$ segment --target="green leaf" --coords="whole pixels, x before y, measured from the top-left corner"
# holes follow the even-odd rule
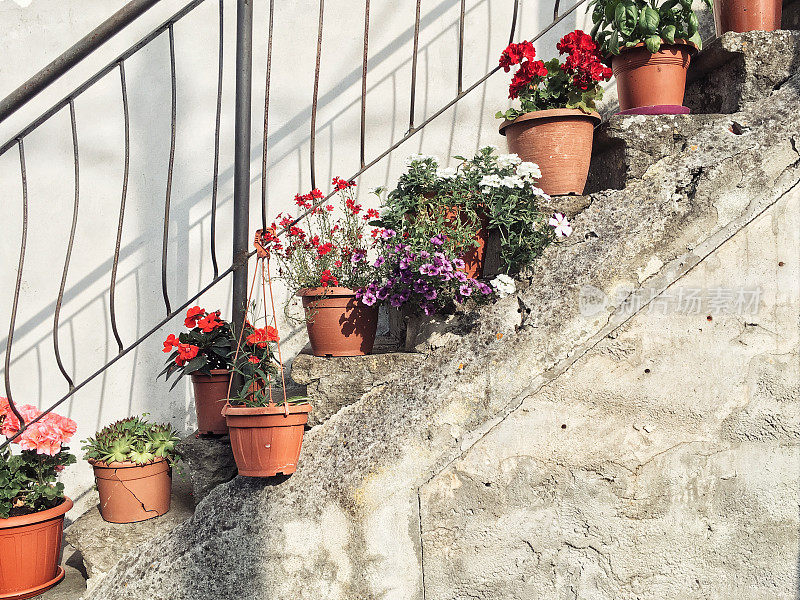
[[[645,39],[645,44],[647,48],[651,53],[655,53],[659,51],[661,44],[661,40],[660,36],[656,35],[651,35]]]
[[[702,39],[699,33],[700,32],[695,32],[694,34],[689,37],[688,41],[695,44],[697,46],[698,50],[703,48],[702,47]]]
[[[608,43],[609,53],[617,55],[619,52],[619,32],[615,30],[609,38]]]
[[[638,21],[638,11],[635,3],[631,1],[627,1],[616,6],[614,17],[614,23],[618,31],[625,37],[630,37],[635,29]]]
[[[680,3],[684,9],[689,10],[691,10],[692,4],[692,0],[680,0]]]
[[[698,32],[699,28],[699,23],[697,15],[692,11],[688,19],[688,33],[690,37],[694,35]]]
[[[675,39],[675,35],[676,29],[674,25],[667,25],[662,29],[661,36],[664,40],[670,43],[674,43]]]
[[[660,19],[658,11],[648,6],[643,9],[642,23],[641,24],[645,31],[650,34],[657,34]]]

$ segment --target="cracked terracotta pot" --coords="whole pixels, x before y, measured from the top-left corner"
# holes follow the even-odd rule
[[[296,294],[301,297],[307,321],[307,330],[314,356],[333,357],[366,355],[372,352],[377,328],[378,306],[366,306],[356,298],[354,290],[342,287],[306,288]]]
[[[781,29],[782,5],[782,0],[714,0],[714,15],[717,35],[720,36],[727,32],[770,31],[775,31]]]
[[[619,55],[611,57],[612,70],[617,82],[618,99],[621,111],[644,107],[659,106],[675,107],[683,105],[687,72],[692,54],[696,53],[696,47],[688,42],[676,39],[674,44],[662,44],[658,52],[652,54],[643,44],[621,49]]]
[[[245,407],[226,405],[223,410],[229,428],[231,444],[239,475],[251,477],[268,477],[280,474],[288,475],[296,471],[302,444],[305,426],[312,408],[309,403],[288,406],[288,417],[283,406]]]
[[[65,571],[59,565],[62,543],[64,514],[74,506],[70,498],[65,497],[62,503],[53,508],[30,514],[0,519],[0,599],[12,599],[19,600],[40,595],[63,579]]]
[[[230,371],[221,369],[211,369],[209,375],[198,372],[192,373],[191,377],[194,391],[198,428],[199,434],[208,434],[223,435],[229,432],[224,418],[221,413],[227,399],[230,379]]]
[[[583,194],[590,166],[594,127],[602,120],[597,112],[586,113],[580,110],[563,108],[544,110],[526,113],[513,121],[504,121],[500,128],[500,133],[506,136],[509,152],[517,154],[523,161],[536,163],[541,171],[541,177],[537,184],[546,194],[553,195]]]
[[[87,461],[93,466],[100,501],[99,508],[102,518],[108,522],[119,523],[129,523],[147,520],[169,512],[172,477],[170,464],[165,458],[158,458],[152,462],[140,465],[128,461],[107,463],[91,459]]]

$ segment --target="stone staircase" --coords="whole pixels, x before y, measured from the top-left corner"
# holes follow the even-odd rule
[[[786,208],[800,181],[800,31],[728,34],[710,44],[692,64],[686,98],[692,116],[613,116],[597,130],[587,196],[554,199],[575,221],[575,236],[551,248],[518,283],[518,293],[493,305],[440,319],[394,319],[391,336],[378,339],[375,355],[348,359],[318,358],[305,351],[293,361],[292,379],[306,388],[315,408],[297,474],[279,481],[237,478],[226,440],[185,439],[188,472],[168,517],[130,526],[108,526],[93,509],[67,529],[66,540],[81,553],[92,586],[86,599],[183,599],[257,597],[311,599],[423,598],[429,599],[557,597],[566,588],[577,598],[777,598],[788,583],[780,552],[798,546],[790,537],[771,538],[777,556],[762,561],[754,544],[740,527],[797,529],[797,515],[772,497],[765,501],[746,471],[766,453],[791,475],[793,463],[779,450],[798,443],[799,419],[784,403],[797,398],[797,390],[764,383],[793,373],[779,357],[771,367],[749,353],[731,368],[755,372],[746,389],[765,395],[753,410],[767,422],[787,422],[776,432],[731,400],[743,390],[719,381],[727,396],[693,379],[689,363],[714,371],[692,344],[709,353],[722,346],[731,357],[772,344],[747,329],[786,326],[784,306],[766,324],[707,316],[654,328],[647,339],[665,338],[667,346],[649,354],[636,332],[651,325],[641,322],[647,303],[630,313],[622,309],[645,286],[661,294],[705,265],[721,263],[726,277],[738,271],[723,252],[778,206],[790,226],[798,218]],[[581,313],[579,288],[594,289],[605,301],[593,317]],[[691,403],[661,393],[688,386]],[[788,277],[797,275],[797,248],[786,260]],[[724,546],[731,553],[729,569],[715,553]],[[741,504],[714,509],[733,493]],[[772,486],[791,488],[793,484],[776,474]],[[780,523],[762,520],[776,511],[785,516]],[[694,485],[696,498],[674,500]],[[769,504],[758,515],[748,507]],[[738,489],[724,487],[738,476]],[[713,585],[724,580],[725,594]]]

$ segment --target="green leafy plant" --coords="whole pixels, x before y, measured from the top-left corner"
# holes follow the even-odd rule
[[[101,430],[95,436],[82,441],[85,458],[107,463],[128,461],[139,465],[148,463],[160,458],[165,458],[172,464],[180,456],[174,445],[180,440],[177,433],[169,424],[156,424],[145,421],[142,417],[135,416],[112,423]]]
[[[671,44],[681,40],[694,44],[698,49],[702,49],[702,39],[699,33],[699,23],[697,15],[692,9],[692,0],[591,0],[587,6],[587,13],[590,9],[594,25],[591,34],[601,49],[602,53],[606,56],[619,54],[622,49],[642,44],[652,53],[658,52],[663,42]],[[712,10],[712,0],[704,0],[705,4]]]
[[[536,53],[531,42],[512,43],[501,54],[499,64],[507,73],[512,66],[519,65],[509,87],[509,99],[519,99],[521,109],[511,108],[496,113],[496,117],[512,120],[526,113],[549,109],[577,109],[587,112],[595,110],[597,102],[602,99],[603,91],[600,83],[611,78],[611,70],[602,64],[596,43],[579,29],[564,36],[557,45],[558,53],[568,55],[563,63],[558,57],[548,61],[534,60]]]

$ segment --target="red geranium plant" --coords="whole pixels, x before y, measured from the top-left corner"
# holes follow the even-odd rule
[[[209,374],[212,369],[230,369],[230,354],[233,343],[232,331],[229,323],[220,319],[220,311],[208,312],[197,305],[187,310],[184,326],[190,331],[180,333],[178,337],[171,333],[164,342],[163,352],[170,354],[166,361],[166,366],[159,376],[166,375],[167,381],[175,373],[179,374],[172,386],[173,388],[182,376],[197,372]]]
[[[293,294],[303,289],[324,287],[344,287],[357,290],[372,279],[372,268],[367,261],[367,250],[372,241],[372,236],[367,234],[368,222],[379,216],[375,209],[365,209],[355,201],[355,182],[333,177],[332,184],[340,199],[340,207],[330,204],[315,206],[325,195],[317,188],[308,194],[295,196],[295,202],[299,208],[310,212],[307,230],[292,224],[294,218],[290,215],[279,214],[273,227],[286,229],[286,242],[282,245],[273,235],[267,241],[280,262],[280,274]]]
[[[547,109],[572,108],[588,112],[596,108],[596,102],[602,99],[603,90],[599,83],[610,79],[612,72],[601,61],[598,47],[591,37],[579,29],[564,36],[557,45],[559,53],[567,56],[564,63],[557,57],[545,62],[535,59],[535,49],[529,41],[509,45],[501,54],[499,65],[508,73],[512,66],[519,65],[509,88],[509,99],[520,99],[521,110],[513,108],[496,113],[496,117],[512,120],[526,113]]]

